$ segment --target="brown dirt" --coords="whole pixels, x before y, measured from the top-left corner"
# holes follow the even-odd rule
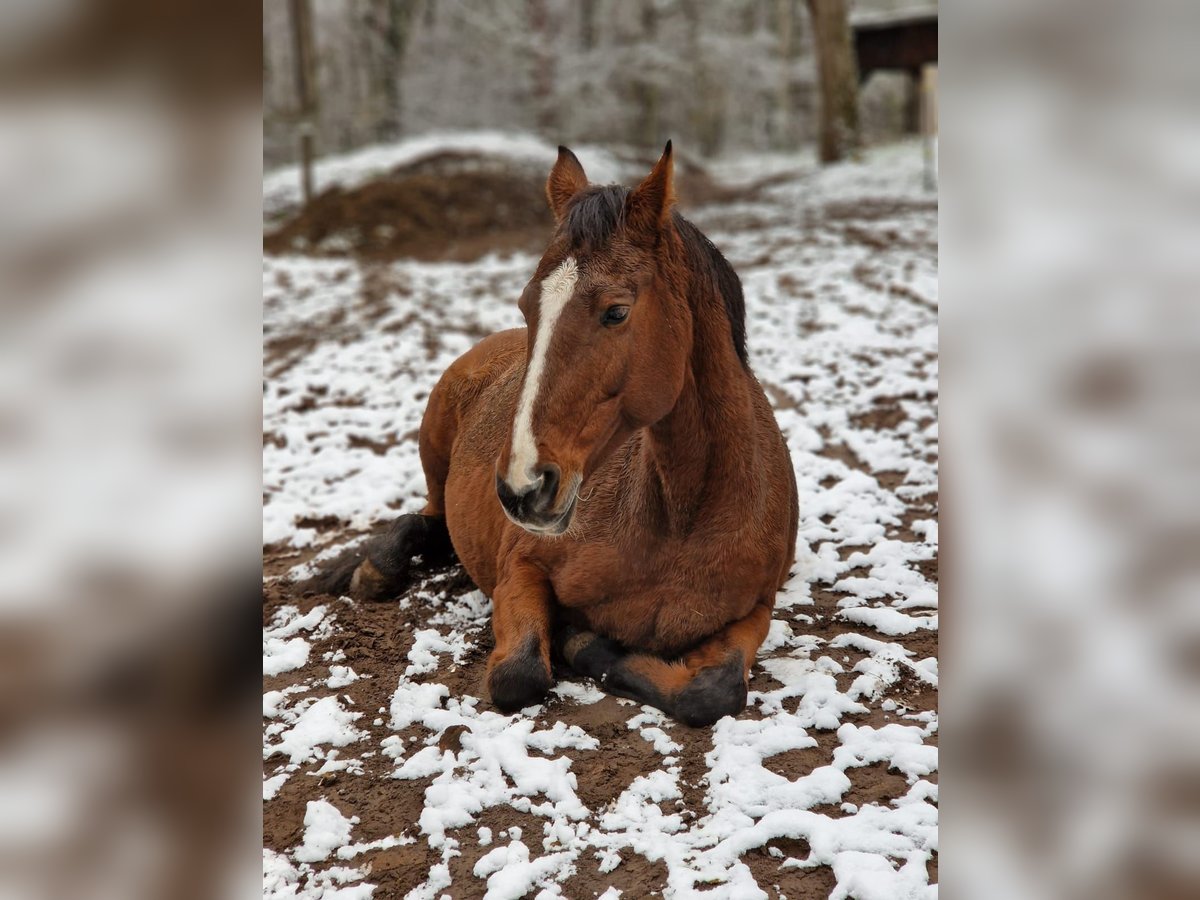
[[[264,806],[263,845],[282,852],[301,842],[306,801],[321,797],[361,819],[354,832],[356,841],[367,841],[393,834],[414,837],[416,843],[367,853],[351,862],[356,866],[370,866],[369,882],[377,885],[376,898],[402,897],[426,878],[441,856],[429,848],[417,824],[431,778],[403,782],[390,777],[392,760],[379,754],[363,758],[363,776],[341,773],[324,782],[304,773],[319,766],[312,763],[285,783],[274,801]],[[388,733],[387,712],[399,661],[405,660],[415,630],[428,626],[437,609],[420,603],[403,612],[396,604],[348,604],[322,597],[300,595],[296,587],[276,580],[264,588],[264,623],[284,604],[297,605],[303,613],[319,602],[335,604],[338,631],[331,639],[313,643],[309,666],[263,682],[265,691],[326,676],[325,651],[341,649],[356,672],[366,677],[338,691],[366,714],[358,724],[373,735],[366,743],[376,746]],[[662,765],[652,746],[626,724],[637,710],[627,702],[607,697],[592,705],[549,699],[538,718],[540,726],[561,719],[580,726],[600,741],[599,750],[571,752],[579,798],[596,815],[639,776]],[[459,841],[462,854],[450,861],[451,886],[445,892],[453,898],[482,897],[486,883],[473,875],[474,864],[515,825],[533,850],[539,848],[544,819],[506,807],[485,809],[473,826],[447,832]],[[742,857],[768,897],[827,897],[836,883],[830,868],[780,868],[786,858],[806,858],[809,847],[802,841],[777,840]],[[626,851],[618,869],[601,875],[599,858],[586,854],[576,862],[577,872],[562,884],[564,897],[594,898],[611,885],[635,897],[659,896],[666,883],[666,866]],[[679,755],[681,802],[663,805],[665,813],[679,812],[688,824],[707,813],[704,755],[713,748],[709,732],[674,728],[670,736],[684,747]],[[903,667],[898,679],[883,692],[902,709],[891,713],[878,710],[845,720],[875,726],[904,721],[901,713],[937,710],[937,690]],[[842,802],[885,805],[908,792],[906,778],[882,765],[848,769],[852,787]],[[818,747],[784,752],[764,760],[765,767],[791,780],[829,763],[838,740],[833,732],[811,731]],[[861,633],[864,628],[838,619],[840,593],[813,585],[813,605],[797,609],[816,621],[795,627],[827,641],[845,633]],[[304,524],[319,531],[319,541],[302,551],[273,546],[264,550],[264,573],[278,576],[318,553],[328,542],[347,538],[343,522],[312,519]],[[436,678],[457,695],[486,696],[483,685],[490,634],[476,635],[477,647],[456,670],[439,669]],[[937,632],[921,631],[895,639],[921,659],[939,653]],[[936,516],[936,496],[913,507],[895,532],[904,539],[915,540],[910,521]],[[402,735],[408,743],[453,745],[458,734],[436,734],[414,725]],[[896,401],[879,403],[867,416],[877,427],[890,427],[902,414]],[[844,690],[856,675],[850,670],[865,654],[845,648],[832,654],[846,669],[838,684]],[[471,588],[461,569],[452,568],[441,592],[447,598]],[[768,690],[779,685],[760,667],[753,674],[751,690]],[[828,444],[826,452],[859,468],[863,465],[842,445]],[[492,845],[480,846],[477,829],[486,826],[494,832]],[[839,806],[819,806],[813,811],[834,817],[845,815]],[[925,575],[936,580],[936,560],[930,560]],[[841,547],[842,558],[866,547]],[[369,725],[377,715],[385,719],[382,726]],[[310,696],[322,696],[333,692],[318,688]],[[263,771],[270,772],[276,761],[268,760]],[[929,868],[936,881],[936,859]]]
[[[318,196],[293,219],[264,237],[264,251],[273,254],[296,252],[318,255],[340,255],[349,251],[362,258],[385,259],[408,257],[427,260],[470,260],[492,251],[514,251],[544,248],[553,222],[544,202],[540,201],[536,179],[484,172],[462,172],[450,177],[421,173],[377,181],[352,189],[333,187]]]
[[[291,777],[264,810],[263,845],[283,853],[302,841],[306,802],[322,796],[348,814],[360,816],[354,840],[367,841],[393,834],[416,838],[413,844],[363,854],[351,864],[370,867],[369,882],[377,885],[376,898],[401,897],[424,880],[441,856],[429,848],[417,824],[431,778],[403,781],[391,778],[392,759],[379,754],[363,757],[364,775],[339,773],[322,781],[307,773],[320,766],[313,762]],[[313,643],[308,667],[263,681],[266,691],[327,676],[324,652],[341,649],[362,679],[336,691],[366,715],[357,724],[372,734],[361,746],[377,746],[390,732],[387,713],[399,663],[405,659],[416,629],[428,627],[438,608],[420,603],[401,611],[397,603],[352,604],[318,596],[301,596],[295,587],[274,581],[264,591],[263,622],[285,603],[298,606],[303,613],[318,603],[333,604],[338,629],[331,638]],[[599,750],[572,752],[578,797],[596,815],[639,776],[661,766],[662,758],[627,722],[638,710],[627,702],[607,697],[591,705],[550,699],[538,716],[539,728],[561,719],[580,726],[600,741]],[[474,825],[447,832],[459,841],[462,855],[451,860],[451,898],[482,897],[486,883],[473,875],[473,866],[514,825],[532,849],[539,849],[545,819],[504,806],[485,810]],[[596,856],[586,854],[576,862],[577,872],[562,885],[565,897],[594,898],[611,884],[636,897],[661,896],[667,874],[665,865],[625,851],[620,867],[602,876]],[[824,897],[835,884],[830,869],[779,868],[787,857],[805,858],[809,850],[803,841],[774,841],[783,857],[772,856],[767,847],[748,852],[743,859],[770,897]],[[674,728],[670,736],[684,747],[679,755],[681,803],[663,803],[664,812],[680,812],[688,823],[706,814],[704,755],[713,748],[708,731]],[[852,786],[844,802],[885,804],[908,792],[904,777],[879,765],[848,770]],[[771,770],[792,780],[828,763],[838,742],[834,732],[812,731],[819,747],[784,752],[764,761]],[[456,695],[484,696],[483,680],[490,635],[478,634],[476,650],[457,669],[440,668],[435,677]],[[804,631],[828,640],[842,633],[863,630],[837,621],[836,593],[813,590],[816,606],[800,608],[818,619]],[[937,691],[910,674],[905,673],[884,694],[911,711],[936,708]],[[436,734],[418,725],[402,733],[407,743],[452,745],[459,735]],[[282,573],[298,562],[295,552],[273,547],[263,555],[268,572]],[[921,657],[937,654],[937,634],[922,632],[899,639]],[[874,711],[869,715],[845,719],[875,726],[902,720],[899,715]],[[456,573],[442,593],[449,597],[470,587],[458,570],[443,570]],[[756,670],[751,689],[769,689],[778,685],[762,669]],[[492,845],[480,846],[477,830],[484,825],[493,831]],[[814,811],[833,816],[843,815],[839,807],[821,807]],[[323,696],[335,693],[319,687],[306,696]],[[847,670],[862,656],[849,650]],[[269,774],[278,760],[267,760],[263,772]],[[385,720],[379,727],[370,724],[377,715]]]
[[[491,251],[543,249],[551,224],[542,192],[544,174],[443,155],[356,189],[328,191],[263,240],[266,252],[356,256],[371,263],[402,257],[469,260]],[[412,844],[366,853],[347,864],[369,868],[376,898],[401,897],[425,880],[441,856],[430,849],[417,824],[431,778],[403,781],[392,778],[392,759],[355,750],[364,767],[363,775],[340,773],[320,779],[310,774],[320,763],[306,765],[285,783],[274,800],[264,805],[263,846],[283,853],[301,841],[306,802],[321,797],[360,819],[353,832],[356,842],[400,834],[416,839]],[[335,691],[365,715],[357,724],[371,735],[358,746],[375,748],[391,733],[386,710],[415,631],[431,626],[438,609],[430,604],[351,604],[327,597],[304,596],[296,587],[276,579],[263,589],[263,623],[285,604],[307,611],[319,602],[331,605],[338,622],[334,636],[313,643],[308,666],[264,682],[264,691],[326,678],[325,652],[339,650],[362,679]],[[631,704],[608,697],[586,706],[551,698],[538,716],[539,726],[562,720],[579,725],[601,742],[598,750],[571,752],[579,798],[595,815],[641,775],[663,764],[656,750],[626,723],[638,711]],[[482,897],[485,884],[471,872],[476,862],[515,826],[534,853],[540,852],[544,819],[507,807],[485,809],[471,826],[448,832],[460,842],[461,855],[450,860],[452,884],[444,893],[455,898]],[[830,868],[779,868],[788,857],[804,859],[810,850],[804,841],[777,840],[742,857],[769,897],[827,897],[836,883]],[[580,856],[575,874],[561,885],[565,898],[592,898],[614,885],[628,897],[662,896],[667,867],[626,851],[618,869],[601,875],[595,855]],[[675,727],[670,736],[683,746],[678,756],[681,801],[663,806],[689,823],[707,813],[704,755],[712,749],[710,733]],[[813,623],[794,622],[794,630],[827,640],[865,628],[839,619],[838,593],[814,584],[812,605],[777,614],[813,616]],[[351,537],[344,522],[332,519],[304,522],[318,531],[318,541],[302,550],[279,546],[264,547],[264,575],[278,577],[332,543]],[[844,802],[886,804],[908,791],[901,775],[878,765],[848,770],[852,786]],[[476,634],[476,649],[455,669],[443,665],[434,677],[455,695],[487,696],[482,684],[491,635]],[[771,770],[792,780],[828,763],[838,742],[835,733],[812,731],[818,747],[781,753],[763,762]],[[853,210],[830,207],[829,217],[860,222],[845,238],[868,245],[898,240],[895,234],[865,225],[895,212],[894,205],[866,205]],[[905,668],[883,694],[910,713],[937,709],[937,690]],[[852,419],[855,428],[894,429],[906,416],[898,398],[884,398]],[[730,199],[698,169],[681,177],[680,194],[685,205]],[[912,522],[937,516],[937,494],[915,500],[887,537],[916,542]],[[290,335],[267,348],[270,365],[285,368],[324,338]],[[913,652],[915,660],[938,655],[937,633],[920,631],[894,640]],[[407,744],[454,746],[460,734],[434,733],[417,724],[401,734]],[[822,428],[826,456],[868,472],[851,450]],[[414,435],[352,435],[355,444],[381,453]],[[390,273],[369,270],[364,293],[404,292],[404,286],[382,282]],[[900,710],[887,714],[874,703],[872,713],[845,720],[875,726],[902,720]],[[848,649],[830,653],[846,668],[838,684],[845,689],[862,654]],[[440,584],[443,596],[455,596],[471,587],[460,570],[447,570],[452,576]],[[779,685],[759,666],[752,673],[751,690],[767,690]],[[764,385],[781,407],[795,408],[796,402],[780,386]],[[871,472],[884,486],[897,487],[902,475]],[[919,565],[923,574],[936,583],[937,559]],[[321,389],[312,386],[296,403],[315,403]],[[480,846],[478,828],[492,829],[492,845]],[[318,686],[305,696],[320,697],[334,692]],[[843,815],[838,806],[816,810],[830,816]],[[937,881],[937,856],[929,864],[932,883]],[[282,442],[282,435],[266,434],[263,442]],[[780,286],[802,295],[802,285],[784,284]],[[266,760],[263,772],[271,773],[278,760]]]
[[[353,188],[331,187],[264,236],[265,253],[334,256],[350,255],[369,260],[415,259],[469,261],[486,254],[519,251],[541,253],[554,226],[544,195],[545,171],[479,155],[442,152],[395,170],[384,177]],[[678,165],[677,189],[681,204],[688,207],[732,199],[732,193],[715,182],[695,162]],[[648,159],[645,166],[647,172],[655,160]]]

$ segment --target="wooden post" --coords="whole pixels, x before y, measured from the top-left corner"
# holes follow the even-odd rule
[[[294,68],[299,110],[298,123],[303,200],[306,205],[311,201],[313,193],[314,119],[316,106],[315,93],[314,58],[309,0],[290,0],[290,9],[292,28]]]
[[[837,162],[860,150],[861,140],[858,113],[858,84],[857,61],[848,17],[846,0],[807,0],[814,37],[820,96],[820,111],[818,141],[818,152],[821,163]]]
[[[937,65],[927,64],[922,67],[920,87],[920,110],[921,128],[924,156],[924,185],[927,190],[936,190],[937,184],[936,162],[934,144],[937,133],[937,104],[936,99]]]

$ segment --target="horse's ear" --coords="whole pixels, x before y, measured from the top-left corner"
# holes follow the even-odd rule
[[[572,151],[563,146],[559,146],[557,160],[549,175],[546,186],[547,199],[556,221],[561,221],[570,200],[587,186],[588,180],[582,165]]]
[[[626,222],[628,227],[644,233],[657,233],[669,220],[675,200],[672,144],[669,140],[660,159],[651,172],[629,196],[626,211]]]

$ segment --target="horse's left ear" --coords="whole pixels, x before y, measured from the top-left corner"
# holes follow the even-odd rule
[[[588,186],[588,180],[582,165],[572,151],[564,146],[559,146],[557,160],[547,180],[546,189],[547,200],[557,222],[561,221],[571,199]]]
[[[644,233],[657,233],[669,220],[675,200],[673,176],[673,159],[672,144],[669,140],[660,159],[646,179],[631,193],[627,201],[626,214],[627,226]]]

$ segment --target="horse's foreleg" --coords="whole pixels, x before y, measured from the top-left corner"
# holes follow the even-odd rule
[[[773,602],[760,602],[747,616],[728,625],[677,661],[669,661],[653,655],[627,652],[614,642],[591,633],[565,630],[556,635],[556,648],[575,671],[598,680],[607,692],[659,708],[685,724],[700,727],[710,725],[725,715],[735,715],[745,708],[749,670],[769,628]]]
[[[550,645],[552,591],[544,574],[534,566],[518,562],[507,565],[494,591],[492,624],[496,647],[488,660],[487,683],[492,702],[504,712],[515,711],[540,701],[552,685]]]

